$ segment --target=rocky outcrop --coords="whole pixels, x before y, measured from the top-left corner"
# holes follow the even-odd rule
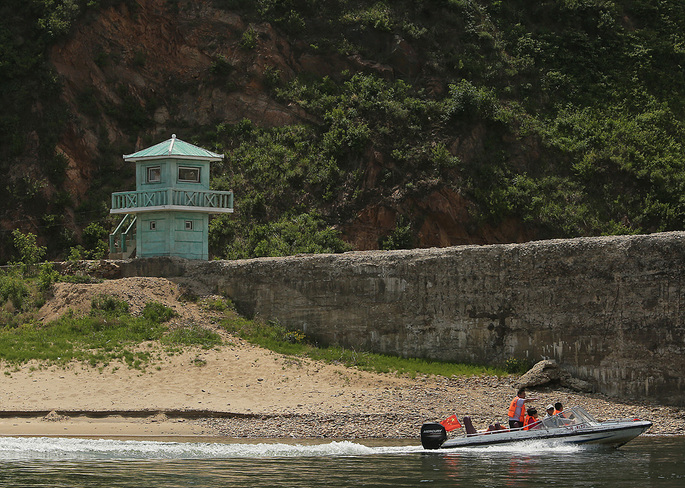
[[[527,388],[543,386],[555,386],[557,385],[581,392],[591,392],[595,389],[591,383],[574,377],[571,374],[559,367],[555,360],[544,360],[537,363],[521,377],[516,385],[517,388]]]

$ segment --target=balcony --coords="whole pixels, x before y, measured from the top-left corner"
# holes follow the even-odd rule
[[[112,194],[112,204],[110,214],[126,214],[170,210],[210,213],[233,213],[233,191],[194,190],[168,189],[119,192]]]

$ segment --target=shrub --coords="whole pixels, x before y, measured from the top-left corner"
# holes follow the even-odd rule
[[[397,220],[395,229],[387,236],[380,241],[380,248],[384,250],[409,249],[413,248],[413,242],[414,240],[411,222],[405,216],[400,216]]]
[[[219,55],[212,64],[210,68],[210,72],[215,75],[224,77],[229,75],[233,72],[234,68],[230,62],[225,56]]]
[[[235,308],[230,299],[215,298],[217,299],[208,299],[203,301],[203,306],[208,310],[218,312],[226,312]]]
[[[30,291],[25,280],[18,273],[6,272],[0,271],[0,304],[4,304],[8,301],[11,303],[15,310],[20,310],[24,308],[26,298],[30,296]]]
[[[93,316],[102,315],[110,315],[114,316],[129,315],[129,304],[126,302],[105,294],[99,294],[92,298],[91,303],[91,310],[90,314]]]
[[[109,233],[102,225],[96,222],[92,222],[83,230],[82,237],[84,250],[87,257],[91,259],[101,259],[107,255],[109,251],[109,245],[108,241]]]
[[[163,323],[168,321],[174,317],[178,316],[178,313],[172,309],[158,302],[148,302],[142,311],[142,316],[148,320],[155,323]]]
[[[240,42],[240,47],[245,50],[251,50],[255,49],[257,45],[258,35],[257,31],[251,26],[247,30],[243,32]]]
[[[530,368],[530,363],[529,361],[512,357],[505,361],[504,368],[508,373],[513,374],[523,374],[527,372]]]
[[[45,292],[49,291],[52,287],[55,282],[59,280],[60,276],[59,272],[53,269],[53,265],[50,263],[44,263],[40,268],[38,279],[38,286],[40,291]]]
[[[36,264],[42,260],[47,252],[47,247],[37,245],[37,235],[30,233],[24,234],[16,228],[12,233],[14,240],[14,245],[20,256],[20,262],[25,265],[25,270],[30,265]]]

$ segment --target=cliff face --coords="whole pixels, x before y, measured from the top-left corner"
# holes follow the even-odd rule
[[[185,11],[174,13],[168,12],[168,2],[161,0],[141,0],[134,13],[124,4],[103,11],[91,21],[79,25],[68,41],[52,49],[51,60],[64,83],[64,96],[76,118],[67,137],[61,140],[59,147],[69,158],[69,179],[78,195],[84,195],[90,185],[93,161],[104,156],[101,149],[115,147],[133,152],[148,142],[139,139],[130,145],[122,125],[137,115],[146,140],[155,140],[170,136],[169,132],[180,128],[201,126],[218,122],[235,123],[246,117],[268,127],[294,123],[307,116],[293,108],[284,107],[269,97],[262,86],[253,80],[255,73],[261,73],[268,64],[292,72],[288,64],[294,62],[290,48],[269,26],[261,26],[260,34],[268,41],[260,44],[264,54],[239,50],[238,43],[247,26],[238,15],[212,9],[206,2],[192,2]],[[210,69],[219,57],[227,60],[236,72],[229,83],[218,83]]]
[[[123,164],[120,156],[176,134],[192,139],[197,133],[221,123],[234,124],[244,119],[266,128],[302,123],[317,124],[321,122],[297,105],[280,103],[265,84],[265,73],[277,73],[281,80],[291,80],[300,75],[319,77],[337,75],[344,71],[374,73],[386,79],[409,75],[425,79],[421,57],[407,41],[388,35],[376,39],[388,55],[383,63],[356,55],[318,54],[302,41],[292,41],[268,23],[250,23],[234,12],[216,9],[210,1],[170,3],[164,0],[142,0],[115,5],[90,16],[78,24],[67,40],[53,47],[49,55],[63,86],[63,97],[72,115],[59,140],[56,150],[65,157],[67,166],[63,190],[71,195],[73,207],[107,206],[110,192],[132,188],[132,169]],[[387,167],[381,154],[370,148],[360,162],[359,172],[364,175],[364,187],[372,196],[355,208],[354,215],[336,224],[355,249],[377,249],[381,238],[396,228],[398,215],[409,215],[417,223],[412,230],[414,243],[420,247],[441,246],[468,243],[517,242],[531,239],[536,233],[513,220],[494,226],[473,223],[470,200],[442,182],[431,182],[421,192],[380,191],[382,170]],[[465,160],[482,150],[485,134],[478,127],[462,138],[456,136],[451,150]],[[65,225],[78,233],[94,216],[85,212],[78,215],[70,207],[65,213]],[[437,91],[445,91],[445,81],[422,79]],[[247,33],[255,39],[254,47],[245,48]],[[235,188],[238,208],[240,204],[240,188]]]

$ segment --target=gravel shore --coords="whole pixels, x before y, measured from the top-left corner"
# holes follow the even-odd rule
[[[341,411],[326,413],[270,414],[198,420],[208,433],[237,438],[329,438],[336,439],[377,438],[418,439],[421,425],[424,421],[441,420],[455,413],[459,418],[469,415],[477,429],[498,421],[506,424],[506,411],[515,391],[515,378],[476,377],[452,379],[421,378],[414,381],[414,386],[407,388],[389,388],[365,392],[358,402]],[[528,390],[528,398],[538,398],[533,404],[542,412],[547,404],[562,401],[566,407],[581,405],[599,420],[626,418],[650,419],[654,424],[647,434],[666,435],[685,435],[685,408],[643,404],[627,404],[598,394],[580,394],[564,389],[541,388]]]

